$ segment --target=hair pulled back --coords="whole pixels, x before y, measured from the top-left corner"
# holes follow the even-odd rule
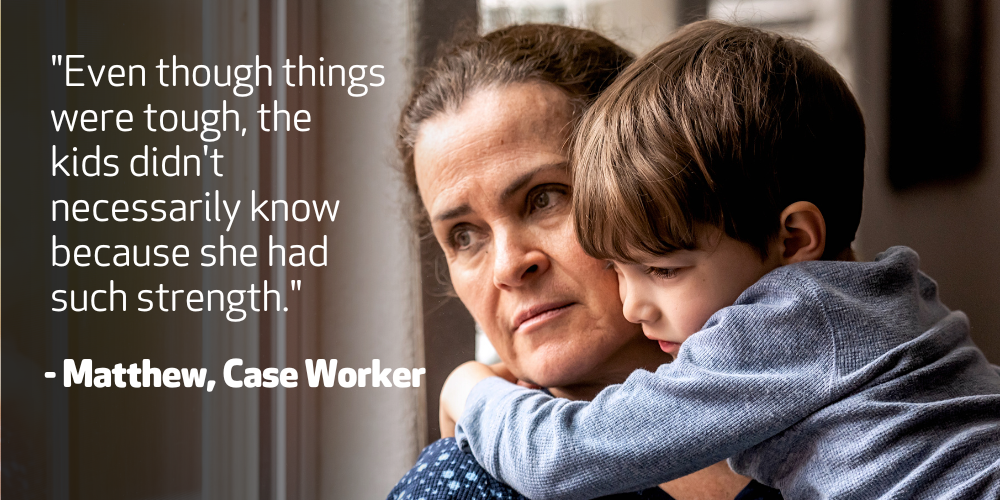
[[[476,90],[534,81],[547,82],[565,92],[577,118],[591,105],[597,97],[634,58],[629,52],[607,39],[591,31],[563,26],[544,24],[525,24],[500,29],[485,35],[467,36],[457,40],[443,50],[435,62],[420,78],[402,111],[398,126],[396,144],[401,158],[406,183],[414,204],[412,212],[415,225],[423,229],[428,220],[417,188],[414,161],[414,148],[421,123],[442,113],[457,111],[468,96]]]

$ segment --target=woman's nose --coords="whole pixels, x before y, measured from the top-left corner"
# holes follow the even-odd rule
[[[550,265],[548,255],[536,246],[530,236],[521,231],[497,231],[495,235],[494,284],[498,289],[507,289],[519,287],[547,271]]]

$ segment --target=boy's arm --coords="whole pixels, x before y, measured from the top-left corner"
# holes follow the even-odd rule
[[[440,396],[439,421],[442,438],[454,437],[457,418],[461,415],[469,393],[474,385],[485,378],[501,376],[510,373],[502,365],[491,367],[475,361],[469,361],[454,369],[445,381]],[[503,373],[498,373],[501,369]]]
[[[680,477],[731,456],[781,432],[830,401],[834,356],[834,347],[822,312],[794,304],[734,306],[720,312],[682,347],[678,360],[652,373],[642,370],[634,372],[624,384],[608,387],[590,403],[555,399],[539,392],[523,389],[495,377],[482,380],[471,389],[456,434],[461,448],[471,451],[489,473],[531,498],[590,498],[618,492],[632,491]]]

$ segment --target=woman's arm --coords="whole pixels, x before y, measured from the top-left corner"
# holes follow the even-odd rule
[[[732,471],[727,462],[722,461],[693,473],[660,485],[660,488],[676,500],[732,500],[742,491],[746,488],[751,481],[749,477],[742,476]]]

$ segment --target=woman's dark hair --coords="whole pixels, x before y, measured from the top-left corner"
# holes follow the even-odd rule
[[[457,111],[470,94],[480,89],[534,81],[547,82],[562,90],[569,99],[576,119],[593,103],[596,98],[634,58],[629,52],[607,39],[591,31],[556,25],[540,24],[527,24],[503,28],[481,36],[465,36],[444,49],[434,63],[419,80],[401,113],[396,142],[402,161],[406,183],[414,203],[412,211],[415,225],[421,232],[426,229],[427,217],[417,188],[414,161],[414,147],[421,123],[441,113]]]

